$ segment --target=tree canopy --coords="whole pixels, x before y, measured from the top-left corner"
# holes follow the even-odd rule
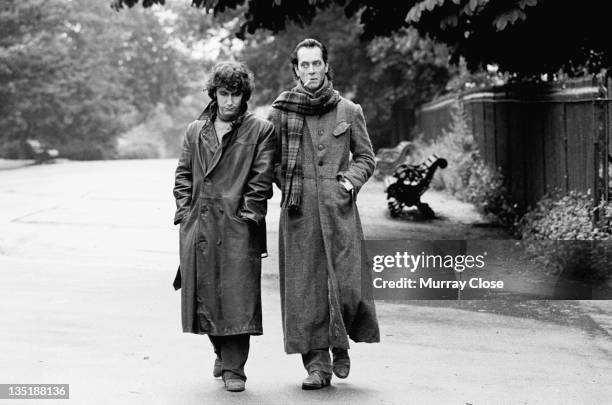
[[[351,98],[363,106],[372,139],[376,147],[392,145],[409,136],[413,121],[413,109],[443,91],[452,73],[448,66],[448,52],[446,47],[421,37],[414,29],[403,29],[388,37],[366,41],[362,39],[363,28],[357,16],[352,17],[343,24],[337,24],[343,17],[343,8],[332,5],[326,12],[317,14],[309,25],[302,27],[295,23],[287,24],[286,29],[274,35],[262,30],[246,38],[243,51],[237,56],[245,61],[254,72],[256,80],[256,89],[253,102],[260,105],[269,105],[279,93],[292,87],[295,83],[290,66],[289,55],[295,45],[306,37],[316,38],[326,44],[329,50],[329,61],[333,74],[334,87],[347,97]]]
[[[497,64],[504,70],[528,77],[545,73],[554,73],[561,69],[572,76],[588,72],[596,72],[612,63],[612,45],[607,34],[608,18],[606,2],[591,0],[576,2],[564,0],[424,0],[415,4],[407,14],[407,22],[435,39],[453,46],[455,58],[460,55],[466,58],[469,68],[476,68],[485,64]]]
[[[63,156],[89,159],[111,157],[115,140],[119,134],[153,111],[158,103],[176,104],[184,91],[184,84],[180,78],[181,55],[168,46],[169,38],[153,13],[134,10],[109,21],[112,12],[106,5],[96,0],[83,0],[72,2],[60,0],[8,0],[0,10],[0,148],[6,155],[17,156],[20,142],[29,137],[34,137],[60,150]]]
[[[472,71],[488,64],[498,64],[502,70],[526,76],[544,73],[553,73],[561,69],[570,74],[578,74],[584,71],[595,71],[612,63],[612,42],[607,40],[606,2],[594,0],[575,2],[560,0],[410,0],[403,1],[383,0],[275,0],[265,1],[243,0],[193,0],[192,4],[217,15],[238,7],[245,8],[238,34],[242,38],[263,28],[276,33],[286,28],[287,24],[305,25],[311,23],[315,16],[333,5],[341,6],[347,18],[358,15],[363,28],[362,37],[366,39],[383,36],[388,37],[409,26],[416,27],[422,35],[431,37],[450,46],[456,62],[462,55]],[[117,9],[137,4],[140,0],[112,0],[113,7]],[[142,0],[143,6],[148,7],[154,4],[163,4],[165,0]]]

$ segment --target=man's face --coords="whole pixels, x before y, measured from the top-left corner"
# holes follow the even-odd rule
[[[324,78],[328,70],[328,65],[323,60],[321,48],[314,46],[316,47],[302,47],[297,50],[298,62],[297,67],[294,67],[296,75],[297,75],[305,88],[310,91],[315,91],[320,88],[324,81]]]
[[[234,92],[229,91],[226,87],[221,87],[216,89],[216,94],[218,109],[218,116],[221,120],[226,121],[231,121],[237,118],[239,113],[243,95],[242,93]]]

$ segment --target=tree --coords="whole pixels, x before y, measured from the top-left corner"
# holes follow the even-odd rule
[[[118,18],[110,19],[111,9],[95,0],[68,2],[61,0],[8,0],[0,10],[0,139],[0,152],[17,158],[19,154],[19,144],[28,137],[36,138],[59,149],[63,156],[92,159],[112,156],[116,137],[154,109],[157,103],[176,103],[183,92],[178,66],[182,65],[182,58],[168,45],[168,38],[154,14],[135,10]]]
[[[259,29],[266,29],[276,33],[286,28],[287,22],[296,23],[301,26],[311,22],[317,12],[335,3],[343,3],[343,0],[275,0],[265,1],[243,0],[192,0],[192,5],[205,10],[217,16],[231,10],[240,8],[244,6],[242,20],[238,34],[240,38],[244,38],[247,33],[252,34]],[[132,7],[137,4],[140,0],[111,0],[112,9],[119,10],[125,6]],[[165,4],[165,0],[142,0],[143,7],[150,7],[156,4]]]
[[[309,26],[302,27],[294,23],[287,24],[285,30],[276,34],[260,30],[253,35],[246,37],[244,49],[240,57],[245,60],[255,75],[257,88],[254,94],[254,103],[268,106],[281,91],[291,88],[295,84],[288,55],[300,40],[309,37],[317,38],[328,46],[334,85],[342,94],[363,105],[372,140],[376,147],[395,144],[401,140],[409,138],[413,120],[413,110],[420,104],[442,91],[452,73],[447,66],[448,54],[446,47],[435,44],[419,36],[415,30],[403,30],[388,38],[381,38],[369,42],[362,39],[363,28],[359,22],[359,15],[355,15],[342,24],[337,23],[343,18],[343,8],[332,5],[326,12],[314,17]]]
[[[365,106],[373,115],[373,126],[389,132],[389,142],[384,142],[385,146],[394,145],[401,140],[410,138],[410,133],[415,123],[414,112],[418,106],[430,100],[443,92],[450,78],[456,73],[456,69],[448,65],[449,55],[446,47],[420,36],[416,30],[404,28],[388,37],[378,37],[369,42],[367,50],[373,69],[370,73],[370,77],[364,80],[362,91],[367,95]]]
[[[612,43],[608,39],[608,17],[606,2],[594,0],[575,2],[564,0],[408,0],[404,1],[384,0],[193,0],[193,5],[203,8],[217,15],[240,6],[244,11],[238,35],[243,37],[260,29],[268,29],[275,33],[283,30],[290,22],[302,26],[309,24],[315,16],[334,4],[342,7],[347,18],[358,15],[363,26],[363,38],[387,37],[409,26],[417,27],[422,36],[429,36],[450,46],[453,52],[453,61],[458,61],[460,56],[464,57],[470,69],[477,70],[487,64],[497,64],[503,70],[525,77],[547,73],[554,73],[560,69],[573,75],[610,66],[612,62]],[[113,8],[136,5],[139,0],[112,0]],[[163,4],[165,0],[143,0],[142,4],[146,7],[159,3]]]
[[[466,59],[469,68],[474,69],[489,64],[498,64],[502,70],[512,72],[524,77],[556,72],[560,69],[571,75],[575,75],[609,66],[612,61],[612,44],[608,39],[607,27],[608,23],[605,2],[591,0],[582,2],[539,0],[509,0],[499,1],[477,0],[425,0],[419,2],[408,12],[407,21],[418,28],[422,34],[426,34],[453,47],[456,61],[461,54]]]

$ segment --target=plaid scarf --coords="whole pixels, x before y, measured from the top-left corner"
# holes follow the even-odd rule
[[[339,93],[334,89],[331,82],[326,79],[323,85],[314,95],[310,93],[299,84],[291,90],[281,93],[277,99],[273,102],[272,107],[281,111],[280,135],[282,143],[281,166],[281,174],[285,180],[283,185],[281,207],[298,210],[301,203],[301,196],[303,177],[301,157],[299,152],[304,124],[306,115],[321,115],[334,109],[340,100]]]

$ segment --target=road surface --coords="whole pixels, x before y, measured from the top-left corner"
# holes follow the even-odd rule
[[[381,344],[352,344],[352,372],[347,380],[332,379],[332,387],[313,392],[299,389],[305,374],[298,356],[283,353],[276,268],[278,209],[278,194],[272,199],[268,219],[270,257],[263,261],[263,302],[264,336],[253,338],[247,368],[247,390],[242,393],[227,393],[220,380],[212,378],[213,353],[207,338],[180,333],[179,294],[170,287],[178,260],[178,229],[171,224],[175,205],[171,195],[175,160],[150,160],[146,161],[66,162],[0,171],[0,273],[0,383],[70,383],[70,400],[46,400],[43,404],[267,404],[348,403],[373,404],[597,404],[612,403],[612,306],[610,301],[467,301],[463,302],[419,301],[377,302],[382,338]],[[436,193],[428,193],[425,198],[441,218],[428,222],[412,222],[388,219],[381,182],[368,183],[357,198],[367,238],[375,239],[507,239],[502,230],[472,226],[483,221],[471,206]],[[37,400],[0,400],[0,404],[42,403]]]

